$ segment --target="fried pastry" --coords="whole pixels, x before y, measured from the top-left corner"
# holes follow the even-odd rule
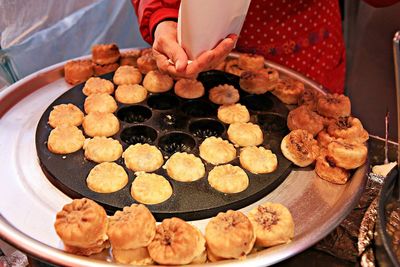
[[[285,104],[297,104],[300,97],[303,93],[305,88],[303,83],[299,81],[289,77],[285,78],[283,78],[278,81],[272,93],[274,95]]]
[[[201,178],[205,175],[205,168],[200,158],[197,157],[192,154],[189,154],[185,152],[177,152],[172,155],[168,160],[165,165],[168,175],[175,180],[182,182],[190,182],[195,181]]]
[[[216,104],[222,105],[225,104],[233,104],[237,102],[238,102],[240,97],[239,92],[234,86],[226,84],[222,85],[220,85],[210,89],[209,93],[209,97],[210,101]]]
[[[241,69],[240,68],[238,64],[238,59],[231,59],[226,62],[225,69],[226,72],[232,74],[239,76],[242,74],[243,70]]]
[[[250,114],[246,106],[236,103],[238,104],[223,105],[218,108],[218,119],[219,119],[223,122],[228,124],[237,123],[245,123],[249,121],[250,119]]]
[[[137,66],[141,73],[146,74],[151,71],[155,71],[158,70],[157,64],[155,59],[152,54],[152,53],[147,54],[143,54],[143,51],[142,54],[137,60]]]
[[[278,163],[276,155],[270,150],[268,150],[263,147],[249,146],[251,147],[246,147],[241,150],[240,155],[240,163],[242,167],[255,174],[271,173],[277,169]]]
[[[315,171],[319,177],[329,182],[336,184],[345,184],[349,178],[350,176],[350,172],[342,168],[336,166],[335,161],[325,153],[321,153],[321,155],[317,158],[315,167]]]
[[[94,112],[99,112],[112,113],[116,111],[118,107],[116,102],[112,96],[106,93],[101,93],[99,94],[92,94],[88,96],[85,100],[84,105],[84,109],[87,114]]]
[[[128,182],[128,176],[123,167],[113,162],[104,162],[97,165],[90,171],[88,176],[86,180],[88,188],[93,191],[99,193],[110,193],[115,192],[123,188]]]
[[[57,213],[54,225],[57,234],[66,246],[67,251],[74,252],[79,254],[88,255],[100,252],[102,250],[107,246],[106,240],[108,239],[106,232],[108,226],[107,215],[103,207],[102,207],[90,199],[83,198],[74,200],[70,203],[65,205],[61,211]]]
[[[140,56],[141,51],[136,49],[132,50],[130,50],[122,52],[121,51],[120,61],[120,65],[123,66],[127,65],[135,67],[137,67],[137,60]]]
[[[122,250],[127,250],[138,249],[149,246],[154,237],[156,232],[156,221],[152,214],[144,204],[131,204],[133,205],[124,207],[122,211],[116,211],[114,215],[109,217],[109,225],[107,233],[113,249]]]
[[[173,192],[172,188],[169,182],[161,175],[144,173],[139,173],[134,180],[132,184],[131,191],[131,196],[137,201],[144,204],[149,205],[158,204],[168,200],[171,196]]]
[[[155,71],[149,71],[146,75],[143,81],[143,85],[149,92],[156,93],[160,93],[169,91],[173,86],[173,79],[167,74],[163,74],[159,71],[157,70],[153,70]]]
[[[71,104],[61,104],[59,105],[53,106],[53,108],[49,115],[49,119],[48,122],[52,128],[62,125],[80,126],[82,123],[84,116],[83,112],[77,107],[75,105]]]
[[[76,126],[66,125],[60,125],[51,131],[47,141],[47,145],[50,152],[57,154],[67,154],[75,152],[82,148],[85,140],[85,138],[81,130],[79,130]]]
[[[322,131],[318,133],[317,138],[318,143],[321,149],[322,148],[327,148],[327,147],[329,144],[330,143],[336,140],[337,139],[333,137],[326,132],[326,130],[322,130]]]
[[[240,87],[246,92],[252,94],[263,94],[274,89],[279,79],[279,74],[275,69],[267,68],[269,69],[264,69],[256,71],[244,71],[240,76]]]
[[[202,83],[194,79],[180,79],[175,83],[174,90],[175,94],[180,97],[187,99],[193,99],[202,97],[204,95],[205,89]]]
[[[82,124],[85,134],[91,137],[98,136],[103,136],[108,137],[116,134],[119,130],[120,125],[118,120],[116,116],[112,113],[96,112],[91,112],[85,116]]]
[[[260,145],[263,141],[263,134],[261,128],[257,125],[249,122],[247,123],[236,123],[230,124],[230,125],[227,132],[229,140],[236,145],[244,147],[245,146],[255,146]]]
[[[113,258],[115,262],[123,264],[136,265],[144,266],[145,265],[154,265],[155,263],[151,257],[150,256],[147,247],[143,247],[134,249],[115,249],[113,246],[112,251]]]
[[[369,139],[369,135],[367,131],[363,127],[362,123],[358,118],[352,117],[342,117],[333,121],[328,125],[327,129],[327,133],[335,138],[340,138],[345,139],[349,142],[355,142],[364,143]]]
[[[337,166],[348,170],[357,168],[361,166],[365,163],[367,159],[368,149],[364,144],[360,143],[350,143],[343,140],[337,140],[330,143],[327,148],[328,150],[327,154],[331,159],[333,163]]]
[[[135,172],[139,171],[150,172],[154,171],[160,168],[164,162],[164,159],[161,152],[157,147],[147,144],[134,144],[136,145],[131,145],[123,152],[122,157],[124,158],[125,164],[128,168]]]
[[[114,139],[101,136],[96,136],[91,139],[86,139],[83,146],[85,158],[98,163],[107,162],[111,162],[115,161],[121,157],[123,150],[122,146],[119,141]]]
[[[135,85],[122,85],[118,86],[115,92],[115,97],[118,102],[125,104],[132,104],[139,103],[145,100],[147,97],[148,92],[147,91],[144,87],[138,84],[133,84]]]
[[[96,77],[90,77],[86,82],[82,91],[84,95],[88,96],[92,94],[99,93],[103,93],[112,94],[114,91],[114,85],[111,81],[104,79]]]
[[[298,105],[301,106],[305,106],[309,108],[310,110],[315,111],[317,110],[317,106],[318,98],[323,94],[314,89],[309,88],[305,88],[305,89],[301,95],[298,100]]]
[[[101,65],[97,64],[93,64],[94,76],[100,76],[108,73],[113,72],[118,69],[119,65],[118,63],[110,63],[112,64]]]
[[[291,132],[282,139],[281,145],[281,149],[283,154],[287,159],[291,161],[296,165],[301,167],[305,167],[313,163],[319,155],[319,147],[317,141],[314,139],[312,134],[305,130],[298,129]]]
[[[139,84],[142,80],[142,75],[140,71],[136,68],[132,66],[121,66],[116,70],[113,78],[113,82],[117,85],[130,84]]]
[[[198,235],[198,230],[186,222],[178,218],[173,217],[169,219],[164,219],[162,223],[157,226],[155,237],[148,247],[151,258],[159,264],[166,265],[178,265],[189,264],[196,258],[204,253],[205,246],[204,237],[203,239]]]
[[[327,94],[323,96],[320,96],[318,99],[316,108],[318,113],[326,117],[337,118],[350,116],[351,112],[351,105],[350,100],[347,96],[343,95],[335,94]]]
[[[92,58],[93,62],[97,64],[104,65],[108,64],[115,63],[119,60],[120,54],[118,46],[115,44],[98,44],[92,46]]]
[[[235,159],[236,155],[236,150],[233,145],[226,140],[224,140],[221,138],[212,136],[214,137],[209,137],[205,139],[199,147],[200,157],[212,164],[215,165],[227,163]]]
[[[264,57],[261,55],[254,54],[242,53],[241,55],[240,53],[238,60],[238,64],[239,68],[248,71],[255,71],[260,70],[264,68]]]
[[[238,211],[229,210],[225,213],[221,212],[215,217],[210,220],[205,229],[205,235],[208,251],[214,255],[221,258],[228,259],[234,258],[237,259],[244,259],[250,252],[253,247],[256,238],[252,224],[248,218],[242,213]]]
[[[249,180],[247,175],[240,167],[231,165],[230,163],[225,165],[220,165],[215,167],[209,172],[208,179],[209,184],[215,189],[221,192],[226,193],[238,193],[243,191],[247,188],[249,184]]]
[[[71,60],[73,61],[68,61],[64,66],[64,77],[66,81],[67,82],[73,85],[75,85],[84,82],[88,79],[94,74],[93,70],[92,61],[90,60]]]
[[[294,130],[301,129],[306,130],[314,136],[316,136],[320,131],[324,129],[323,121],[322,117],[315,112],[311,110],[305,106],[300,106],[290,111],[287,118],[287,125],[290,130]]]
[[[288,243],[294,236],[294,224],[293,219],[289,210],[281,204],[268,202],[263,204],[256,207],[249,212],[248,217],[252,224],[255,230],[256,238],[255,246],[268,247]]]

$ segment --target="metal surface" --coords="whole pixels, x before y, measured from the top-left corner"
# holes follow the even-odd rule
[[[0,168],[2,172],[0,178],[0,193],[2,200],[0,204],[0,237],[25,252],[35,257],[58,265],[71,266],[109,266],[113,263],[68,254],[62,251],[62,244],[53,227],[56,212],[71,200],[51,184],[42,172],[37,158],[35,146],[35,132],[37,123],[46,108],[70,87],[61,77],[63,62],[28,76],[0,93]],[[313,245],[334,229],[345,217],[359,200],[365,184],[367,167],[367,163],[355,171],[348,183],[344,185],[335,185],[318,178],[311,168],[295,168],[285,181],[267,196],[240,210],[245,213],[259,204],[268,201],[279,202],[288,207],[292,213],[295,223],[295,236],[293,241],[287,244],[270,248],[251,255],[244,261],[226,261],[208,265],[224,265],[237,266],[245,264],[252,266],[262,266],[274,264],[298,253]],[[304,82],[306,86],[321,90],[320,86],[299,74],[273,63],[267,62],[271,66],[288,75]],[[203,231],[209,219],[205,219],[191,222]]]
[[[394,60],[395,74],[396,86],[397,110],[397,114],[398,122],[397,120],[398,126],[398,142],[400,145],[400,118],[399,114],[400,110],[400,31],[397,31],[393,39],[393,50]],[[397,162],[400,163],[400,154],[398,150]]]

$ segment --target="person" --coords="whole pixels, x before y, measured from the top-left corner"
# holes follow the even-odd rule
[[[187,55],[177,42],[177,20],[180,1],[174,0],[132,0],[138,18],[140,30],[144,39],[152,45],[159,69],[179,77],[194,77],[201,71],[214,67],[231,52],[237,38],[236,51],[241,52],[261,54],[267,59],[285,66],[301,73],[324,86],[327,90],[333,93],[343,93],[344,89],[346,57],[342,29],[340,9],[338,0],[328,0],[324,1],[312,0],[252,0],[239,38],[236,36],[229,36],[223,40],[213,49],[205,52],[190,64],[187,63]],[[368,0],[369,3],[383,6],[391,4],[397,0]]]

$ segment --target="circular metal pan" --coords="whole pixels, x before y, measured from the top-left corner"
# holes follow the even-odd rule
[[[56,212],[72,200],[51,184],[43,173],[38,160],[35,144],[36,126],[47,107],[57,98],[72,87],[63,80],[62,69],[64,62],[34,73],[0,92],[0,184],[0,194],[2,198],[0,202],[0,238],[10,243],[36,258],[61,266],[111,266],[115,264],[101,260],[76,256],[64,252],[62,244],[53,228]],[[356,204],[364,188],[368,163],[356,170],[346,185],[334,185],[318,178],[312,169],[304,168],[294,168],[282,184],[262,199],[241,209],[245,214],[254,207],[267,201],[278,202],[288,207],[292,213],[295,223],[295,236],[291,243],[266,249],[249,256],[243,261],[225,261],[209,265],[223,265],[236,266],[245,264],[251,266],[264,266],[274,264],[300,252],[311,246],[330,232],[340,223]],[[268,61],[267,65],[277,69],[284,76],[290,76],[304,82],[309,87],[321,90],[320,86],[297,73]],[[209,219],[190,221],[203,231]]]

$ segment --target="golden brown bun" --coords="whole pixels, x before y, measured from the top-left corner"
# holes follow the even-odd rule
[[[108,64],[115,63],[119,60],[120,54],[118,46],[115,44],[99,44],[92,46],[92,58],[93,62],[97,64],[104,65]]]
[[[243,259],[251,250],[254,244],[256,238],[253,227],[249,219],[242,213],[238,211],[229,210],[225,213],[220,213],[215,217],[210,220],[205,229],[205,236],[209,252],[218,257],[223,258],[230,258]]]
[[[268,247],[288,243],[294,236],[294,224],[293,219],[289,210],[284,206],[278,203],[267,202],[254,208],[249,212],[248,217],[252,224],[255,230],[256,236],[256,246]]]
[[[177,265],[188,264],[194,260],[199,254],[199,244],[200,240],[197,231],[193,226],[178,218],[172,218],[170,219],[164,219],[162,223],[157,226],[155,237],[148,247],[149,253],[153,260],[160,264],[167,265]]]
[[[120,63],[121,66],[127,65],[137,67],[137,60],[140,55],[141,51],[139,50],[128,50],[130,51],[121,52]]]
[[[64,66],[64,77],[66,81],[67,82],[73,85],[75,85],[84,82],[88,79],[94,74],[93,70],[92,61],[90,60],[74,60],[67,62]]]
[[[249,122],[247,123],[236,123],[230,124],[230,125],[227,132],[229,140],[236,145],[244,147],[245,146],[255,146],[260,145],[263,141],[263,133],[259,125],[257,125]]]
[[[58,235],[66,245],[81,248],[91,248],[101,246],[107,238],[106,231],[107,231],[108,223],[107,215],[103,207],[102,207],[90,199],[83,198],[74,200],[70,203],[65,205],[61,211],[57,213],[56,220],[54,226]]]
[[[85,134],[91,137],[98,136],[102,136],[109,137],[115,134],[119,131],[120,126],[119,121],[116,116],[112,113],[98,112],[92,112],[85,116],[82,124]]]
[[[350,143],[343,140],[338,140],[330,143],[327,148],[328,152],[327,153],[334,163],[337,166],[348,170],[358,168],[366,162],[368,151],[367,147],[363,144],[359,143]]]
[[[193,99],[198,98],[204,95],[205,91],[205,89],[202,83],[196,80],[192,79],[180,79],[175,83],[174,90],[175,94],[179,96],[180,97],[187,99]]]
[[[136,68],[132,66],[120,66],[115,72],[113,79],[114,84],[119,85],[135,84],[139,84],[142,80],[142,75],[140,71]]]
[[[136,249],[142,247],[147,247],[154,238],[156,229],[156,222],[151,212],[147,208],[147,207],[141,204],[133,204],[128,207],[124,207],[122,211],[117,211],[114,215],[109,218],[109,225],[107,233],[113,249]]]
[[[307,107],[311,110],[315,111],[317,110],[317,106],[318,98],[323,94],[318,91],[314,89],[309,88],[305,88],[305,89],[298,99],[298,105],[301,106],[303,105]]]
[[[319,155],[319,147],[317,141],[313,137],[313,135],[305,130],[298,129],[291,132],[282,139],[281,145],[281,149],[284,156],[291,161],[296,165],[301,167],[305,167],[313,163]]]
[[[209,93],[209,97],[210,101],[214,103],[219,105],[228,104],[233,104],[237,102],[238,102],[240,97],[239,92],[234,86],[226,84],[222,84],[224,85],[219,85],[210,89]]]
[[[351,105],[350,100],[347,96],[343,95],[335,94],[326,94],[325,96],[321,96],[318,98],[317,105],[317,112],[321,115],[334,118],[345,117],[350,116],[351,112]]]
[[[84,248],[73,246],[68,245],[64,244],[65,250],[66,252],[77,255],[88,256],[95,254],[97,254],[110,247],[110,244],[107,239],[106,241],[105,241],[99,245],[92,247]]]
[[[225,67],[225,71],[231,74],[233,74],[239,76],[241,75],[244,70],[241,69],[238,64],[238,59],[229,59],[231,60],[227,60]]]
[[[358,118],[352,117],[342,117],[333,121],[328,125],[327,130],[328,134],[336,138],[340,138],[345,139],[349,142],[357,142],[362,143],[366,142],[369,138],[368,132],[364,129],[361,122]]]
[[[151,258],[148,252],[148,251],[147,247],[143,247],[134,249],[126,249],[128,250],[120,249],[116,249],[113,247],[112,251],[113,259],[118,263],[133,265],[141,265],[139,266],[148,265],[154,265],[155,263]]]
[[[351,176],[350,175],[349,171],[339,167],[337,167],[333,159],[324,153],[316,159],[315,171],[319,177],[329,182],[336,184],[345,184],[349,178]]]
[[[65,125],[60,125],[51,131],[48,139],[47,146],[50,152],[58,154],[67,154],[75,152],[82,148],[85,140],[85,138],[81,130],[75,126]]]
[[[287,104],[297,104],[300,97],[303,94],[304,90],[304,84],[301,82],[297,80],[290,78],[283,78],[278,81],[272,93],[273,94],[284,103]]]
[[[254,71],[247,71],[243,72],[240,76],[240,87],[245,91],[251,94],[263,94],[274,89],[279,79],[279,75],[277,71],[269,68],[270,69],[265,69]]]
[[[143,54],[143,51],[142,54],[137,60],[137,66],[141,73],[146,74],[151,71],[159,70],[158,69],[157,64],[155,59],[151,53],[147,54]]]
[[[323,121],[322,117],[315,112],[311,110],[305,106],[299,106],[298,108],[294,109],[289,112],[287,120],[287,124],[288,128],[292,131],[292,130],[301,129],[306,130],[314,136],[315,136],[324,128]]]
[[[264,68],[264,58],[262,55],[252,54],[242,53],[244,54],[240,54],[238,60],[238,65],[241,69],[245,70],[256,71]]]
[[[92,94],[88,96],[85,100],[84,105],[84,109],[87,114],[91,113],[92,112],[105,112],[112,113],[116,111],[118,107],[116,102],[112,96],[106,93],[102,93],[98,94]]]
[[[49,119],[48,123],[49,123],[51,127],[55,128],[55,127],[63,125],[80,126],[82,123],[84,117],[84,113],[77,107],[75,105],[68,103],[70,104],[62,104],[54,106],[53,107],[52,111],[50,112]]]
[[[173,86],[173,80],[168,74],[164,74],[159,71],[149,71],[146,75],[143,81],[143,85],[149,92],[156,93],[160,93],[169,91]]]

